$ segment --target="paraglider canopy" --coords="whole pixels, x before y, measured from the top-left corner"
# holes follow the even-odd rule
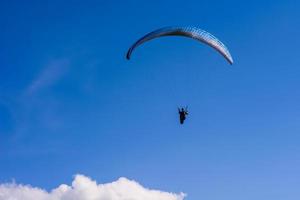
[[[233,64],[233,60],[231,55],[229,51],[225,45],[213,35],[201,29],[194,27],[164,27],[166,28],[161,28],[147,34],[135,42],[129,49],[127,53],[126,58],[129,60],[131,57],[132,52],[140,45],[148,41],[159,37],[168,36],[182,36],[191,38],[202,42],[210,46],[216,50],[231,64]]]

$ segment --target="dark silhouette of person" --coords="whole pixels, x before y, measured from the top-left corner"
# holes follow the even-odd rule
[[[179,115],[180,119],[180,124],[183,124],[185,119],[186,119],[186,115],[188,115],[187,109],[182,108],[180,109],[178,108]]]

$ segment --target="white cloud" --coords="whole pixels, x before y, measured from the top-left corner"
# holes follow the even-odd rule
[[[184,192],[178,194],[165,192],[157,190],[153,190],[145,188],[135,181],[124,178],[120,178],[116,181],[111,183],[99,184],[88,177],[81,175],[76,175],[73,181],[71,186],[63,184],[49,192],[45,190],[27,185],[22,185],[13,183],[7,184],[0,184],[0,200],[183,200],[185,196]]]
[[[58,60],[53,60],[47,65],[44,68],[41,72],[37,77],[37,78],[32,81],[30,85],[26,88],[26,93],[28,94],[32,94],[45,87],[50,86],[60,79],[66,72],[68,67],[69,67],[70,61],[67,59],[56,59]]]

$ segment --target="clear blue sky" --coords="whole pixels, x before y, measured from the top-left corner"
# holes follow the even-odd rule
[[[7,1],[0,1],[0,182],[8,182],[13,178],[18,182],[50,189],[63,182],[70,183],[73,174],[81,173],[101,182],[110,182],[121,176],[136,180],[147,187],[176,192],[182,191],[187,193],[190,200],[202,199],[247,200],[259,199],[294,200],[300,196],[300,124],[300,59],[298,46],[300,46],[300,3],[294,0],[246,1],[229,0],[225,1],[204,0],[182,1],[63,1]],[[139,37],[153,29],[170,25],[193,25],[212,33],[227,45],[235,61],[232,67],[213,49],[186,38],[163,38],[147,43],[135,51],[130,62],[125,59],[126,49]],[[184,126],[179,126],[176,108],[180,105],[189,105],[190,114]]]

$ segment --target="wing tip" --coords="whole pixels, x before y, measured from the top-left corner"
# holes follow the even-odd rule
[[[131,53],[127,52],[126,57],[127,60],[130,60],[130,54]]]

